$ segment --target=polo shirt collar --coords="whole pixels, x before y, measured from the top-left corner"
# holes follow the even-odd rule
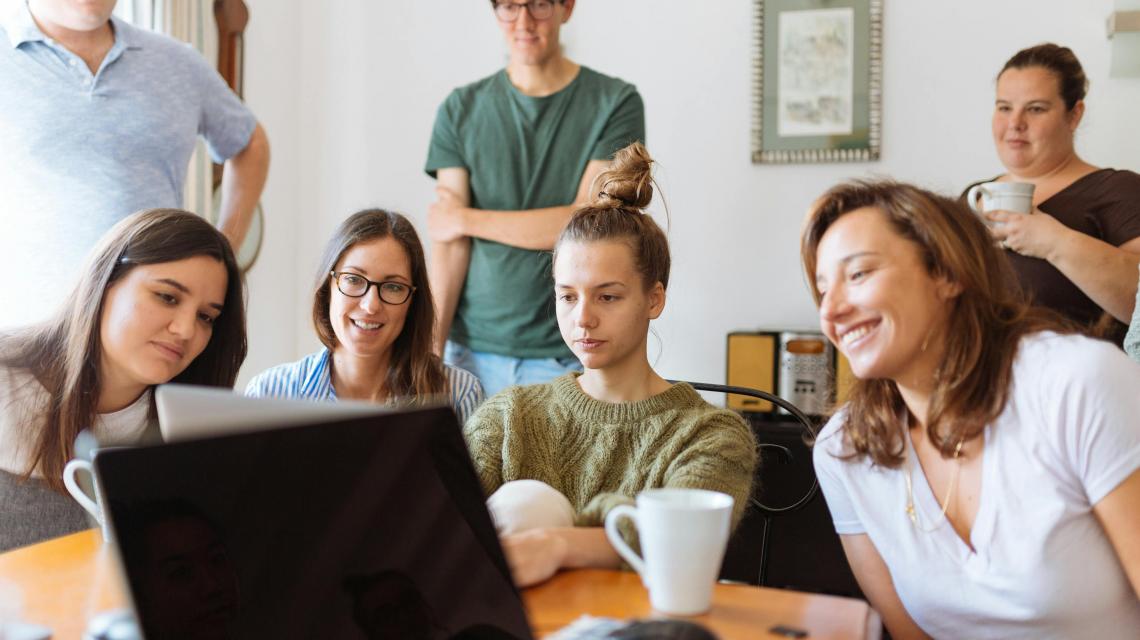
[[[138,37],[139,33],[139,29],[133,25],[125,22],[113,14],[110,19],[113,26],[115,38],[115,46],[127,49],[141,49],[143,45],[142,39]]]
[[[9,11],[5,12],[2,18],[2,24],[7,33],[12,48],[15,48],[26,42],[45,41],[46,37],[39,29],[35,23],[26,2],[21,1],[12,3]]]

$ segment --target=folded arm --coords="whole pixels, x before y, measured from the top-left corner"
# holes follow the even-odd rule
[[[437,355],[442,355],[465,281],[470,260],[471,240],[465,236],[455,236],[447,240],[436,240],[437,233],[433,225],[438,224],[440,215],[437,211],[442,205],[438,202],[430,206],[428,214],[429,234],[432,239],[429,266],[429,280],[432,290],[436,316],[433,345]],[[442,191],[458,205],[465,207],[470,203],[469,174],[465,168],[447,168],[437,171],[437,192]]]
[[[429,232],[434,242],[449,242],[465,237],[473,237],[530,250],[551,250],[558,237],[576,208],[590,199],[593,180],[610,165],[608,160],[591,160],[587,165],[579,184],[574,202],[562,206],[516,211],[501,211],[470,208],[469,188],[460,194],[444,184],[443,174],[451,169],[439,170],[438,200],[429,210]]]

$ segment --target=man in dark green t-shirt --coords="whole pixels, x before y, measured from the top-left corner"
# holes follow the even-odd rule
[[[558,33],[572,13],[576,0],[491,0],[492,8],[509,47],[508,67],[488,77],[454,90],[438,109],[425,170],[437,180],[437,200],[428,210],[428,226],[432,245],[430,274],[437,307],[437,350],[443,350],[445,338],[447,362],[475,373],[489,396],[510,385],[545,382],[580,366],[560,337],[555,315],[550,250],[575,207],[589,199],[592,180],[607,167],[614,152],[645,137],[643,100],[632,85],[577,64],[563,56]]]

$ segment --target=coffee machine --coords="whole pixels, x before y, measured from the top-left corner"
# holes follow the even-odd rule
[[[755,388],[773,393],[789,401],[809,415],[828,415],[834,407],[843,403],[853,378],[849,365],[846,360],[821,333],[812,331],[778,330],[732,332],[727,337],[727,385]],[[782,410],[763,400],[742,396],[728,395],[728,408],[751,413],[785,414]]]

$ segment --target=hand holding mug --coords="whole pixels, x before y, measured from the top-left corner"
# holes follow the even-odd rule
[[[984,213],[985,218],[990,222],[990,233],[1002,247],[1024,256],[1048,260],[1069,229],[1048,214],[1038,210],[1033,215],[1003,210],[995,210]]]

